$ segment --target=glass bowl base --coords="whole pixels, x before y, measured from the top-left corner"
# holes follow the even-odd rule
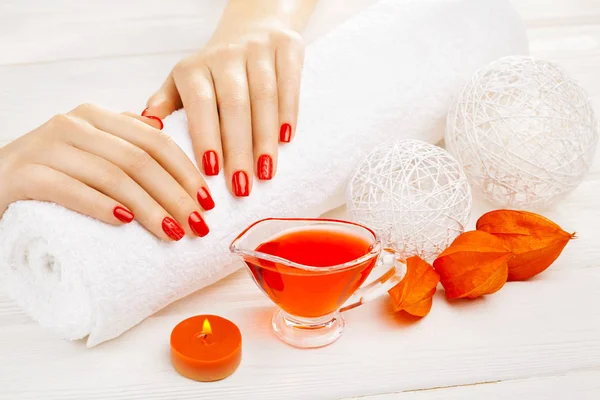
[[[286,343],[299,348],[316,348],[325,346],[334,342],[342,335],[345,325],[344,319],[339,312],[335,312],[326,316],[315,318],[304,318],[293,316],[279,309],[275,313],[272,319],[272,326],[275,333],[279,339]]]

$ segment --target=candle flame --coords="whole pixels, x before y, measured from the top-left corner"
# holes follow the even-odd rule
[[[201,333],[205,335],[212,334],[212,329],[208,319],[205,319],[203,323],[203,325]]]

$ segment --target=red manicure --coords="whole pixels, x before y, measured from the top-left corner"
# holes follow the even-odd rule
[[[280,132],[280,141],[284,143],[288,143],[291,139],[292,133],[291,125],[287,123],[285,123],[281,125]]]
[[[198,190],[197,197],[198,201],[200,205],[203,209],[207,211],[212,209],[215,207],[215,203],[207,189],[203,187],[202,187]]]
[[[158,129],[162,130],[164,126],[162,119],[156,116],[145,115],[147,114],[148,108],[147,108],[142,111],[141,115],[147,118],[148,118],[152,119],[156,121],[160,124],[160,128]]]
[[[162,130],[164,126],[163,122],[161,121],[163,120],[158,117],[154,116],[144,116],[147,118],[152,119],[158,122],[160,126],[159,129],[160,130]]]
[[[120,221],[126,223],[130,223],[134,218],[134,214],[130,211],[125,208],[120,206],[116,206],[113,210],[113,215]]]
[[[258,160],[258,178],[262,180],[268,180],[272,179],[273,169],[273,163],[272,158],[268,155],[261,155]]]
[[[249,194],[249,183],[247,174],[243,171],[238,171],[233,174],[232,182],[235,195],[239,197],[247,197]]]
[[[217,152],[210,150],[205,152],[202,158],[203,167],[204,171],[207,176],[213,176],[218,175],[219,171],[219,166]]]
[[[198,212],[192,212],[189,217],[188,220],[189,225],[192,230],[197,236],[202,237],[206,236],[209,232],[209,228],[202,217]]]
[[[175,220],[170,217],[165,217],[162,222],[162,228],[165,233],[172,239],[176,241],[180,240],[185,234],[184,230],[181,227]]]

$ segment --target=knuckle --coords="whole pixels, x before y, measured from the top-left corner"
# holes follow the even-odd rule
[[[208,55],[208,58],[212,61],[216,61],[221,60],[226,62],[234,60],[239,59],[243,56],[244,52],[244,47],[239,44],[226,44],[215,47]]]
[[[246,47],[247,51],[253,51],[251,52],[259,51],[270,46],[268,45],[270,44],[269,39],[261,36],[254,36],[246,40]]]
[[[175,144],[171,136],[161,131],[156,130],[155,135],[155,139],[159,147],[159,150],[172,147]]]
[[[51,133],[56,132],[55,129],[63,129],[67,127],[71,127],[75,125],[75,122],[71,116],[67,114],[56,114],[48,121],[46,125],[49,129],[44,132]]]
[[[226,161],[232,165],[251,165],[252,161],[249,158],[249,152],[245,149],[240,146],[235,146],[227,150],[226,157]]]
[[[150,129],[144,137],[144,142],[143,147],[153,153],[155,151],[160,152],[167,148],[171,147],[174,143],[173,139],[167,134],[157,129]]]
[[[84,103],[82,104],[77,106],[73,111],[75,114],[80,115],[88,115],[95,112],[99,109],[99,107],[93,104],[89,103]]]
[[[65,114],[56,114],[48,121],[52,124],[57,125],[63,125],[71,122],[71,117]]]
[[[68,135],[77,133],[78,123],[75,117],[68,114],[58,114],[55,115],[31,135],[27,135],[27,139],[25,141],[28,145],[28,149],[39,149],[43,146],[48,146],[53,142],[62,138],[66,138]]]
[[[99,185],[105,189],[110,192],[114,192],[120,188],[124,179],[123,173],[118,167],[110,165],[105,165],[99,169]]]
[[[284,77],[280,77],[278,80],[278,85],[284,90],[288,90],[288,91],[294,88],[299,87],[299,80],[297,77],[293,76],[288,76]]]
[[[266,101],[264,100],[275,101],[277,98],[277,89],[275,85],[270,83],[256,83],[250,93],[252,102],[257,101]]]
[[[189,110],[191,107],[209,105],[212,103],[214,103],[215,99],[212,93],[211,93],[203,91],[201,92],[197,92],[193,99],[189,100],[186,106]]]
[[[16,154],[11,154],[4,156],[0,154],[0,187],[6,188],[9,183],[15,179],[9,179],[14,175],[13,171],[17,170],[17,166],[20,162],[20,156],[17,152]]]
[[[138,148],[134,148],[129,151],[127,158],[127,169],[132,172],[136,172],[141,171],[145,169],[151,164],[152,158],[147,152]]]
[[[304,48],[302,37],[299,33],[291,30],[282,30],[284,31],[279,31],[273,34],[276,37],[272,38],[281,46],[286,46],[298,48]]]
[[[226,95],[223,99],[219,101],[219,110],[230,113],[239,113],[244,111],[249,108],[249,102],[246,96],[240,93],[236,93],[232,94]]]
[[[175,79],[177,79],[181,77],[189,75],[190,71],[194,68],[195,64],[193,60],[189,59],[183,59],[183,60],[177,63],[173,69],[173,75]]]
[[[183,209],[188,208],[190,201],[190,200],[189,196],[185,195],[182,195],[178,197],[175,203],[178,209]]]

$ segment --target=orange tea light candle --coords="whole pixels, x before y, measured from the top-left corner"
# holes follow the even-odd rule
[[[171,350],[171,361],[175,369],[183,376],[198,381],[216,381],[226,378],[236,370],[241,360],[242,339],[240,330],[234,323],[224,318],[213,315],[199,315],[187,319],[179,323],[172,331],[170,340]]]

